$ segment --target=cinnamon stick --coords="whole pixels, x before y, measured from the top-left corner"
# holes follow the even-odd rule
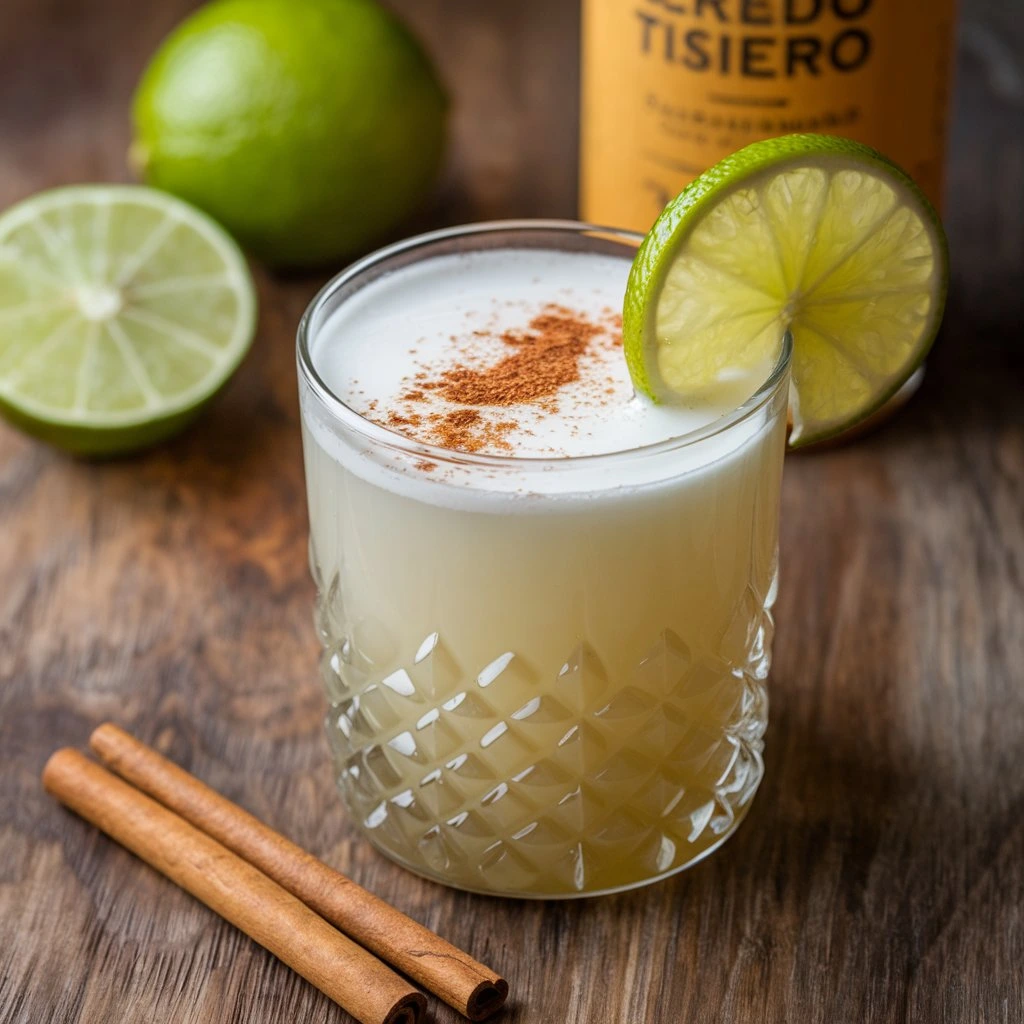
[[[59,800],[236,926],[365,1024],[418,1024],[426,1007],[425,997],[364,949],[347,938],[266,875],[175,814],[75,750],[62,748],[52,755],[42,772],[43,787]]]
[[[475,1022],[496,1012],[508,995],[508,983],[493,971],[333,869],[114,724],[99,725],[90,738],[91,749],[113,770],[250,863],[351,937]]]

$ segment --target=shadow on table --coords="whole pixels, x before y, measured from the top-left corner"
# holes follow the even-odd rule
[[[786,992],[808,985],[828,967],[836,978],[859,962],[863,970],[888,969],[893,957],[906,957],[905,932],[913,911],[911,901],[927,894],[928,872],[915,879],[898,877],[945,842],[941,774],[934,765],[913,765],[896,737],[883,739],[888,755],[859,742],[856,727],[829,735],[802,732],[807,719],[786,715],[783,699],[769,731],[767,773],[747,819],[723,847],[701,863],[664,882],[617,896],[526,905],[492,901],[486,913],[504,920],[510,946],[523,945],[518,965],[548,955],[561,958],[577,978],[573,996],[550,994],[545,1013],[566,1012],[570,1019],[665,1021],[734,1019],[785,1020],[783,1004],[770,1011],[766,992],[768,968]]]

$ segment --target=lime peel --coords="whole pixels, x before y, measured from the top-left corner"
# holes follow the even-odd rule
[[[908,176],[879,153],[856,142],[822,135],[792,135],[751,144],[702,174],[666,207],[639,249],[631,271],[624,306],[624,348],[635,387],[656,401],[698,401],[713,396],[725,378],[748,374],[754,390],[778,358],[782,335],[789,329],[794,339],[791,445],[821,441],[868,417],[889,399],[918,368],[936,335],[943,311],[948,281],[948,249],[938,216]]]
[[[242,251],[214,221],[179,199],[141,186],[91,185],[56,189],[31,197],[0,215],[0,413],[27,431],[79,455],[107,455],[139,449],[171,435],[191,421],[231,376],[251,344],[256,322],[255,291]]]

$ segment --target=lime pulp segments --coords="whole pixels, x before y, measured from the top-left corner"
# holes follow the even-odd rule
[[[632,268],[624,306],[624,344],[635,386],[657,401],[714,401],[739,381],[754,381],[747,395],[772,371],[786,329],[792,333],[791,444],[796,446],[826,439],[865,419],[891,397],[923,361],[941,322],[948,280],[948,249],[938,216],[908,176],[874,150],[849,140],[819,135],[795,135],[753,143],[699,176],[664,210],[639,249]]]
[[[255,293],[244,257],[229,236],[207,216],[167,194],[139,186],[91,185],[50,190],[25,200],[0,215],[0,412],[24,429],[70,451],[85,455],[113,454],[144,447],[174,433],[191,420],[232,374],[250,345],[256,322]]]

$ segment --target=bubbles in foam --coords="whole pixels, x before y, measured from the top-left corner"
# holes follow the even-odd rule
[[[490,454],[521,457],[556,457],[590,455],[633,449],[685,434],[718,418],[729,409],[713,406],[695,408],[657,406],[633,391],[621,345],[619,314],[629,268],[628,260],[611,256],[554,251],[506,249],[436,257],[376,279],[349,299],[320,330],[313,344],[313,358],[319,372],[332,391],[359,414],[415,440]],[[479,431],[438,432],[438,417],[451,416],[464,424],[466,407],[442,397],[435,385],[457,365],[481,371],[507,360],[514,351],[507,338],[529,333],[532,320],[552,307],[595,327],[578,362],[578,379],[535,401],[476,407]]]
[[[739,416],[734,407],[656,405],[634,392],[618,336],[617,316],[629,269],[628,260],[604,255],[510,248],[435,257],[377,278],[351,296],[315,331],[310,352],[319,375],[336,397],[370,422],[358,431],[343,425],[305,387],[301,387],[308,476],[323,481],[349,473],[385,491],[431,505],[493,513],[558,515],[587,507],[627,508],[667,489],[674,493],[709,485],[757,452],[771,435],[771,416]],[[536,315],[554,304],[600,327],[579,363],[579,378],[542,400],[490,408],[457,406],[427,386],[457,364],[487,368],[510,353],[504,333],[522,334]],[[437,446],[433,417],[455,411],[480,444],[469,457],[452,450],[442,458],[406,445],[402,437]],[[670,442],[704,428],[711,432],[695,444]],[[311,505],[327,499],[310,484]],[[480,456],[500,455],[500,463],[479,460]],[[717,430],[720,417],[733,426]],[[408,397],[421,390],[424,400]],[[506,425],[489,432],[487,425]]]

